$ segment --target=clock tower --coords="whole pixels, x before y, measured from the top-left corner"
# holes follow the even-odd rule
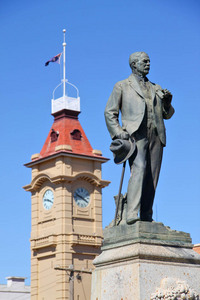
[[[91,273],[94,267],[92,262],[99,253],[102,241],[102,188],[106,187],[110,182],[101,179],[101,164],[109,160],[102,156],[101,151],[92,148],[78,119],[80,111],[80,100],[77,88],[65,79],[65,48],[66,44],[64,39],[63,48],[63,96],[52,100],[52,114],[54,121],[46,140],[40,153],[32,155],[31,161],[24,166],[32,169],[32,179],[30,184],[26,185],[24,189],[31,192],[32,207],[31,240],[31,300],[89,300],[91,292]],[[76,97],[70,97],[67,92],[66,86],[73,86],[77,93]]]

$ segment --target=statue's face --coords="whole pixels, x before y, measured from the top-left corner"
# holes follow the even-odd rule
[[[136,62],[134,66],[137,71],[140,75],[145,76],[149,73],[150,67],[150,60],[147,54],[141,54],[141,56],[140,56],[138,61]]]

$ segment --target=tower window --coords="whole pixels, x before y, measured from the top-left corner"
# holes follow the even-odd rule
[[[72,139],[77,140],[81,140],[82,136],[80,130],[76,129],[75,129],[70,133],[72,137]]]
[[[50,135],[51,139],[51,142],[53,142],[57,141],[59,134],[59,132],[54,130],[53,128],[52,131]]]

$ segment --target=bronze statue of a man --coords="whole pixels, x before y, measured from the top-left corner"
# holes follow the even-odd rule
[[[128,185],[127,198],[127,224],[132,224],[139,220],[151,222],[153,212],[152,208],[162,160],[163,148],[166,144],[166,139],[165,128],[163,119],[170,119],[174,113],[174,109],[171,105],[172,95],[167,89],[163,90],[160,86],[149,81],[146,76],[149,72],[150,66],[150,60],[148,55],[144,52],[136,52],[130,55],[129,63],[132,70],[132,74],[127,79],[117,82],[107,103],[105,111],[105,118],[108,130],[112,139],[120,139],[124,140],[131,139],[135,141],[136,146],[136,150],[129,160],[131,175]],[[122,127],[119,122],[119,112],[121,112]],[[140,211],[140,219],[138,214]]]

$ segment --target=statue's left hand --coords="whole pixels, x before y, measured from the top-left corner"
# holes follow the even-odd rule
[[[168,107],[170,106],[172,99],[172,95],[170,91],[166,89],[163,90],[164,94],[163,101],[165,106]]]

